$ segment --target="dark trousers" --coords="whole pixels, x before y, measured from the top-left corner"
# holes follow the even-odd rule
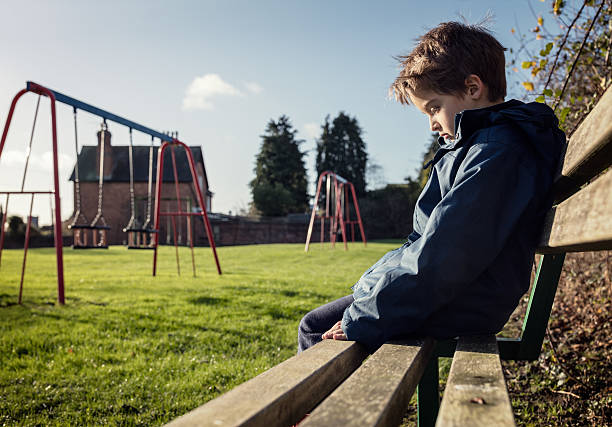
[[[322,340],[321,335],[328,330],[337,322],[342,320],[343,312],[354,300],[353,295],[348,295],[319,307],[311,311],[304,316],[299,324],[298,333],[298,353],[303,351],[314,345]]]

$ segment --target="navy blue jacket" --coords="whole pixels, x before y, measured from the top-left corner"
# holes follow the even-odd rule
[[[533,257],[544,215],[553,203],[549,193],[565,143],[565,138],[551,109],[543,104],[512,100],[486,108],[463,111],[455,116],[456,139],[449,142],[439,139],[440,148],[435,155],[429,179],[416,204],[413,220],[413,231],[404,245],[386,254],[363,275],[353,287],[354,302],[343,312],[342,327],[349,340],[359,341],[373,349],[392,337],[414,335],[447,338],[462,335],[495,333],[500,331],[528,288]]]

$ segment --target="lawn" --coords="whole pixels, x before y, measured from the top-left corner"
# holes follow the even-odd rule
[[[367,248],[354,243],[348,252],[314,244],[306,254],[302,245],[266,245],[219,248],[219,255],[224,274],[218,277],[210,249],[196,248],[197,277],[192,277],[189,250],[181,248],[181,277],[177,276],[174,248],[161,247],[158,277],[150,277],[152,253],[116,247],[107,250],[65,251],[66,306],[57,306],[54,249],[38,249],[29,251],[23,305],[16,304],[23,251],[15,250],[3,251],[0,272],[0,425],[160,425],[213,398],[295,354],[297,324],[304,313],[321,304],[346,294],[359,275],[385,252],[398,246],[399,242],[369,243]],[[612,288],[610,252],[567,255],[550,323],[552,342],[547,338],[538,362],[503,362],[518,425],[612,425],[612,382],[609,375],[612,358],[610,309]],[[526,298],[506,326],[504,334],[513,337],[519,329]],[[440,359],[441,380],[443,384],[451,359]],[[405,425],[415,424],[415,404],[408,408]]]
[[[148,251],[129,251],[122,247],[85,251],[65,250],[66,306],[56,305],[55,258],[53,248],[29,251],[22,306],[16,304],[23,251],[9,250],[3,252],[0,278],[0,425],[104,424],[159,425],[178,416],[295,354],[297,323],[307,311],[330,300],[347,294],[359,275],[385,252],[398,246],[398,241],[368,244],[352,244],[348,252],[314,244],[309,253],[304,253],[302,245],[265,245],[219,248],[219,256],[224,275],[217,276],[210,248],[196,248],[197,277],[192,276],[189,249],[181,248],[181,277],[177,275],[173,248],[161,247],[157,278],[150,275],[152,253]]]

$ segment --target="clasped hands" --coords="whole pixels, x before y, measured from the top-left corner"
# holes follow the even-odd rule
[[[322,339],[347,340],[347,338],[341,327],[341,321],[339,321],[331,327],[328,331],[323,334],[322,335]]]

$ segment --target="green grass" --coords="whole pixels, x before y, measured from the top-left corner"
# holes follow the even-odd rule
[[[148,251],[128,251],[122,247],[85,251],[65,250],[66,306],[56,305],[55,257],[53,248],[29,251],[22,306],[17,304],[22,251],[3,251],[0,273],[0,425],[79,425],[83,424],[124,425],[162,424],[211,399],[293,355],[296,349],[296,333],[299,320],[308,311],[330,300],[346,295],[361,273],[388,250],[398,246],[398,241],[368,244],[352,244],[348,252],[314,244],[309,253],[303,253],[303,245],[266,245],[219,248],[219,256],[224,275],[217,276],[210,248],[196,248],[197,277],[192,277],[189,249],[181,248],[181,277],[177,275],[173,248],[161,247],[157,277],[150,276],[152,253]]]

